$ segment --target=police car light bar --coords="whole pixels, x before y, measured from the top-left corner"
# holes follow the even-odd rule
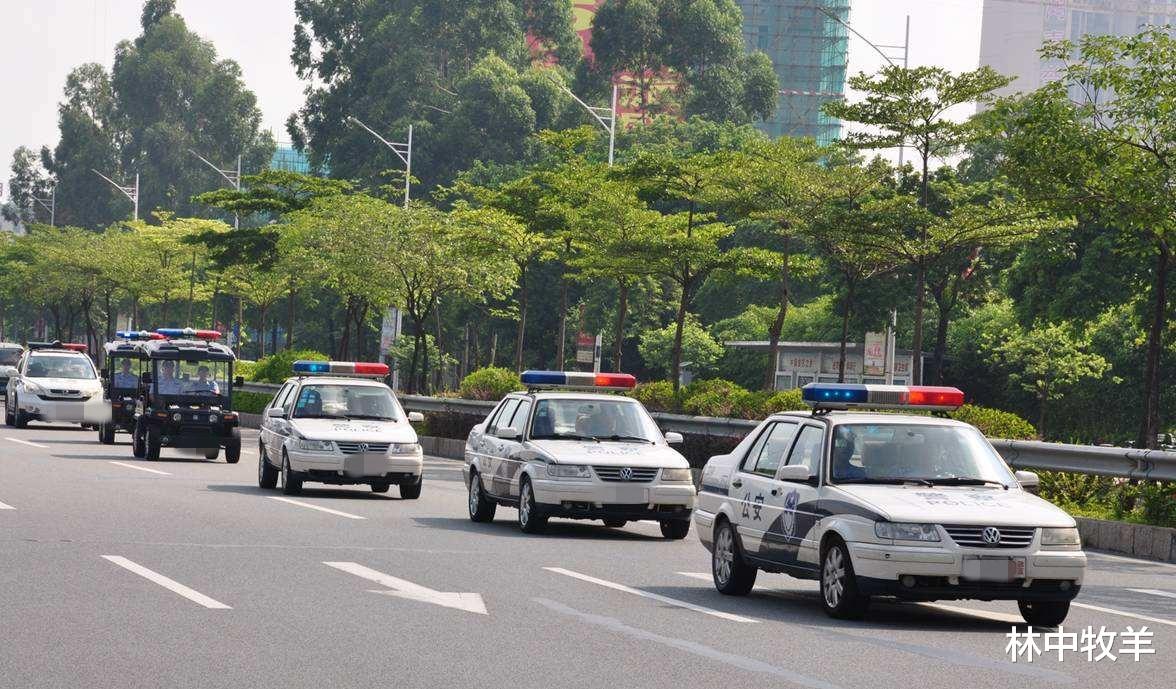
[[[155,332],[168,339],[189,338],[208,340],[217,340],[223,336],[219,331],[213,330],[201,330],[190,328],[159,328]]]
[[[635,377],[629,374],[619,373],[601,373],[566,371],[539,371],[527,370],[520,375],[521,382],[529,388],[567,388],[617,390],[629,390],[635,387],[636,383]]]
[[[382,378],[390,372],[387,364],[374,362],[354,362],[297,360],[293,364],[293,372],[300,375],[328,375],[360,377]]]
[[[29,350],[47,349],[60,349],[81,352],[86,352],[88,349],[87,345],[82,343],[63,343],[59,341],[51,342],[28,342],[27,346]]]
[[[815,409],[846,409],[857,408],[880,409],[914,409],[940,411],[948,411],[957,409],[964,404],[964,393],[955,387],[822,383],[808,383],[802,390],[802,400]]]
[[[160,333],[141,330],[139,331],[116,331],[116,337],[123,340],[133,341],[142,340],[163,340],[167,338]]]

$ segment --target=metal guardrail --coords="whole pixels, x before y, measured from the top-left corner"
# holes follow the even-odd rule
[[[1158,450],[1080,445],[1019,440],[989,439],[994,447],[1010,465],[1016,468],[1050,470],[1083,474],[1146,480],[1176,481],[1176,452]],[[664,431],[729,438],[741,438],[755,428],[759,421],[741,419],[691,416],[652,411],[651,415]],[[399,399],[406,410],[436,413],[456,413],[484,417],[498,402],[402,394]],[[242,389],[249,392],[275,394],[281,385],[262,383],[247,383]]]

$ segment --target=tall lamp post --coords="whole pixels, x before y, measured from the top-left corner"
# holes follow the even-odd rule
[[[609,135],[608,163],[611,168],[614,161],[615,140],[617,113],[618,85],[614,83],[612,88],[611,103],[609,107],[597,106],[591,106],[586,103],[565,86],[557,82],[556,84],[586,110]]]
[[[371,128],[353,116],[348,116],[347,120],[365,130],[395,153],[405,166],[404,206],[408,207],[410,196],[410,186],[412,159],[413,125],[409,124],[407,142],[390,142]]]
[[[225,170],[218,167],[192,149],[187,150],[211,168],[227,181],[238,193],[241,189],[241,156],[237,156],[237,163],[236,170]],[[239,213],[235,212],[234,228],[239,230]]]
[[[113,186],[133,203],[134,207],[133,215],[133,219],[137,221],[139,216],[139,199],[140,195],[139,188],[139,174],[135,173],[135,181],[134,186],[126,186],[120,185],[96,170],[92,169],[93,172]]]
[[[56,184],[54,184],[50,195],[47,199],[34,196],[31,199],[44,208],[50,215],[50,225],[55,227],[55,208]]]

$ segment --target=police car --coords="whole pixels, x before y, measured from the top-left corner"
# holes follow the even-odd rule
[[[94,366],[86,352],[86,344],[51,342],[29,342],[27,351],[18,361],[15,371],[9,374],[5,404],[5,420],[8,425],[23,428],[31,421],[70,422],[95,427],[109,419],[109,406],[103,398],[101,384]]]
[[[20,344],[12,343],[0,342],[0,396],[5,396],[7,393],[7,385],[9,378],[17,372],[16,366],[24,352],[24,348]]]
[[[704,468],[695,525],[702,544],[712,552],[713,583],[722,594],[747,595],[760,569],[820,581],[821,602],[831,617],[856,618],[865,612],[873,595],[925,601],[941,599],[1017,600],[1025,621],[1034,626],[1060,625],[1081,586],[1086,563],[1073,517],[1027,490],[1038,483],[1036,474],[1011,470],[976,427],[940,416],[867,412],[862,409],[899,409],[943,412],[963,405],[963,393],[954,388],[812,383],[801,394],[814,411],[776,414],[764,421],[730,453],[711,458]]]
[[[463,474],[467,484],[469,518],[478,523],[492,520],[498,505],[517,507],[519,525],[525,533],[542,532],[549,518],[602,519],[607,527],[620,527],[632,520],[658,520],[664,537],[679,540],[687,535],[696,492],[687,460],[668,445],[683,442],[680,433],[663,434],[642,405],[632,398],[597,392],[633,389],[636,380],[629,374],[534,371],[525,371],[520,378],[529,391],[507,395],[483,422],[474,427],[467,438]]]
[[[338,485],[368,484],[374,492],[387,492],[392,484],[397,484],[402,499],[418,499],[423,483],[423,452],[411,423],[424,420],[419,412],[405,413],[389,387],[379,380],[388,374],[388,366],[383,363],[298,361],[293,366],[295,377],[288,378],[264,411],[259,439],[258,482],[261,488],[275,488],[280,478],[283,493],[298,494],[306,481]]]

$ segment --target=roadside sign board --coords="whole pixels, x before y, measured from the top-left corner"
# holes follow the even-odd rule
[[[868,376],[884,376],[886,372],[886,337],[884,333],[868,332],[865,334],[864,351],[864,374]]]

